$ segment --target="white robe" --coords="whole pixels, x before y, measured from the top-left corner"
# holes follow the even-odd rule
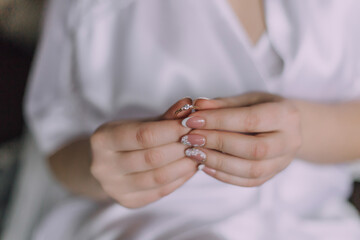
[[[360,32],[358,27],[360,2],[356,0],[269,0],[265,2],[265,11],[267,30],[256,46],[252,46],[238,20],[225,0],[51,0],[48,10],[43,37],[39,49],[26,100],[27,119],[32,131],[44,153],[51,153],[74,137],[92,132],[101,124],[110,120],[155,116],[161,114],[174,102],[184,96],[199,97],[221,97],[237,95],[250,91],[266,91],[289,97],[321,102],[337,102],[360,97]],[[56,207],[44,220],[34,235],[34,239],[162,239],[166,240],[205,239],[302,239],[360,239],[360,223],[358,215],[346,202],[350,189],[351,179],[344,165],[320,166],[296,159],[289,167],[261,187],[244,188],[222,183],[200,172],[174,193],[141,209],[129,210],[116,204],[100,206],[90,201],[73,197]]]

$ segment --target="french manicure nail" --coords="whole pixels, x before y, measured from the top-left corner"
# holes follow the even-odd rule
[[[198,97],[194,100],[196,101],[197,100],[202,100],[200,99],[205,100],[210,100],[210,98],[204,97]]]
[[[185,151],[185,155],[190,158],[195,160],[200,163],[202,163],[206,161],[206,154],[202,151],[198,149],[194,148],[189,148]]]
[[[208,174],[212,176],[214,176],[216,174],[216,170],[208,167],[206,166],[201,170]]]
[[[184,127],[193,128],[200,128],[204,126],[205,124],[205,119],[204,119],[200,117],[187,117],[189,118],[185,118],[182,122],[182,124]]]
[[[188,99],[187,98],[191,99],[191,97],[190,96],[186,96],[184,97],[180,100],[184,99]]]
[[[203,164],[199,164],[198,166],[198,170],[201,171],[204,169],[205,165]]]
[[[195,103],[199,100],[212,100],[210,98],[204,97],[197,97],[193,102],[195,106],[197,104]]]
[[[200,135],[191,134],[189,135],[183,136],[181,139],[181,143],[185,144],[184,145],[197,147],[202,146],[204,146],[206,141],[204,137]]]

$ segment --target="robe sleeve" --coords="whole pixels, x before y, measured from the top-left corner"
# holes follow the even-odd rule
[[[75,138],[89,133],[91,130],[86,128],[84,112],[84,107],[78,90],[75,84],[76,70],[74,47],[74,41],[72,38],[72,31],[69,22],[69,15],[73,1],[69,0],[51,0],[48,4],[46,14],[44,20],[44,27],[42,35],[35,58],[25,98],[25,115],[30,132],[33,134],[42,152],[46,154],[52,154],[63,145]]]

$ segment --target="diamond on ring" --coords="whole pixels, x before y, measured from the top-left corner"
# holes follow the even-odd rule
[[[180,112],[192,109],[196,109],[198,107],[189,104],[185,104],[184,106],[179,109],[175,112],[175,115],[179,114]]]

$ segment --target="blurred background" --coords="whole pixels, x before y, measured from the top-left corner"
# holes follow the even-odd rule
[[[45,0],[0,0],[0,236],[9,217],[14,210],[22,207],[15,204],[15,198],[20,196],[13,194],[19,187],[21,175],[23,172],[19,170],[26,163],[26,159],[21,154],[26,133],[26,127],[23,116],[23,98],[28,76],[30,69],[41,27],[42,14],[46,3]],[[360,183],[354,180],[354,191],[350,200],[360,210]],[[35,194],[28,190],[27,194]],[[31,196],[19,195],[23,196],[31,198]]]
[[[45,1],[41,0],[0,0],[0,233],[3,231],[6,215],[9,211],[9,205],[20,163],[19,158],[23,143],[22,139],[25,129],[23,114],[22,112],[24,92],[32,60],[36,47],[37,40],[39,35],[41,18]]]

